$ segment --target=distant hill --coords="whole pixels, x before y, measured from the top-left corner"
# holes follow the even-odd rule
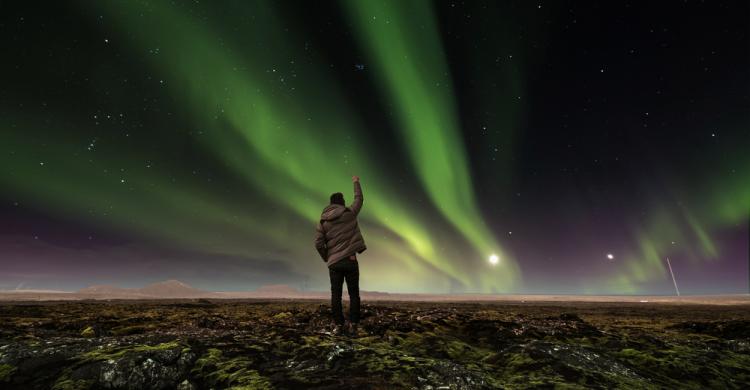
[[[84,288],[77,291],[74,293],[93,298],[106,299],[136,299],[140,298],[144,299],[153,298],[184,298],[213,297],[213,293],[197,289],[183,282],[176,280],[169,280],[153,283],[141,288],[125,288],[109,285],[96,285]]]
[[[195,288],[177,280],[166,280],[168,281],[159,282],[148,285],[138,290],[139,293],[150,296],[158,297],[175,298],[192,297],[209,296],[211,293],[201,290]]]
[[[125,294],[134,293],[137,289],[130,289],[122,288],[111,285],[93,285],[76,291],[76,293],[85,294]]]

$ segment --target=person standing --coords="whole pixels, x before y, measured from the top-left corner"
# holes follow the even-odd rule
[[[353,176],[354,194],[354,201],[349,207],[345,206],[345,202],[343,194],[339,192],[330,195],[330,204],[325,207],[317,224],[314,242],[316,248],[329,270],[331,289],[331,303],[335,334],[346,334],[345,322],[342,306],[342,296],[343,282],[346,281],[350,302],[350,323],[349,334],[357,336],[360,316],[359,273],[357,254],[363,252],[367,249],[358,225],[357,217],[363,205],[363,195],[358,176]]]

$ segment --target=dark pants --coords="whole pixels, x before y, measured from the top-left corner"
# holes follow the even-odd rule
[[[353,323],[358,323],[360,314],[359,276],[358,262],[347,257],[328,267],[331,285],[331,303],[334,322],[340,325],[344,325],[344,319],[342,311],[342,293],[344,280],[346,280],[347,288],[350,300],[350,321]]]

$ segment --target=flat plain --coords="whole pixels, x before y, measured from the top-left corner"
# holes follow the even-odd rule
[[[742,303],[723,304],[585,301],[415,302],[363,301],[360,334],[342,337],[331,334],[330,305],[324,300],[272,300],[183,299],[179,300],[146,300],[3,302],[0,306],[0,387],[10,389],[207,389],[211,388],[264,389],[349,389],[635,388],[748,388],[750,379],[750,305]]]

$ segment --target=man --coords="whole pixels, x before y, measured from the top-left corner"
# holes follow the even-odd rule
[[[356,254],[366,251],[366,246],[358,226],[357,217],[362,207],[363,201],[363,196],[358,176],[352,176],[354,187],[354,200],[350,207],[346,207],[343,194],[339,192],[330,195],[330,203],[323,211],[316,227],[315,246],[323,260],[328,265],[331,287],[331,302],[334,324],[334,333],[339,335],[345,333],[345,322],[342,311],[342,290],[344,279],[346,281],[350,302],[350,334],[356,336],[358,331],[360,308],[359,285],[359,272]]]

